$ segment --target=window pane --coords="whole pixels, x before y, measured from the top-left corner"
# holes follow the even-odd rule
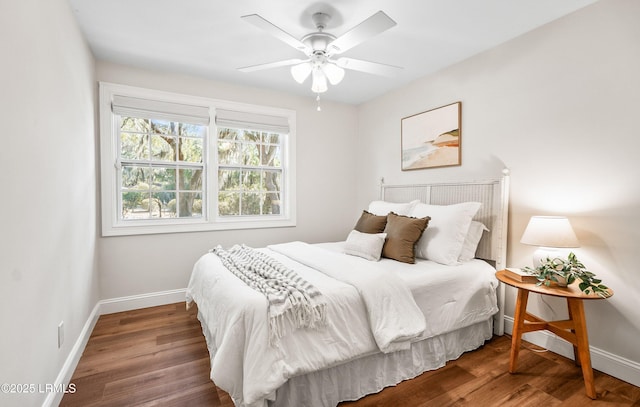
[[[179,126],[179,123],[171,122],[162,120],[152,119],[150,122],[151,132],[164,135],[173,134],[177,134],[177,130],[176,127]]]
[[[240,215],[239,204],[239,193],[235,192],[220,192],[218,195],[218,211],[221,216],[230,215]]]
[[[176,170],[171,168],[153,168],[153,185],[152,189],[155,191],[162,190],[176,190]]]
[[[281,179],[282,175],[281,171],[264,171],[262,187],[264,191],[276,191],[276,192],[280,191]]]
[[[192,168],[160,167],[124,165],[121,172],[122,184],[121,182],[122,215],[123,219],[151,219],[202,216],[202,169]],[[157,120],[145,120],[129,118],[125,122],[127,127],[156,134],[144,134],[129,132],[121,132],[121,158],[135,160],[176,161],[176,144],[180,141],[184,161],[203,162],[203,139],[172,136],[178,133],[196,136],[206,134],[206,126],[203,134],[201,126]],[[236,185],[239,185],[240,175],[238,171],[236,174],[229,174],[232,182],[235,176]],[[176,188],[178,183],[183,190],[195,191],[177,195]]]
[[[123,166],[121,175],[122,181],[122,186],[123,190],[150,190],[150,180],[151,172],[150,168],[146,167],[130,166]]]
[[[143,134],[127,133],[124,132],[120,134],[121,148],[121,158],[126,159],[145,160],[149,159],[148,135]]]
[[[275,167],[282,167],[281,160],[281,150],[279,146],[273,145],[263,145],[262,148],[263,149],[262,164],[266,166]]]
[[[244,165],[255,166],[260,166],[260,152],[257,145],[252,143],[244,144],[242,149],[243,159],[242,161]]]
[[[204,138],[207,133],[207,127],[202,125],[196,125],[183,123],[179,130],[179,135],[184,136],[200,138]]]
[[[202,195],[199,193],[181,193],[179,196],[179,200],[178,217],[202,217]]]
[[[263,214],[280,214],[281,208],[281,202],[279,193],[266,193],[264,201],[262,207]]]
[[[144,133],[148,132],[150,129],[149,121],[146,119],[135,118],[129,117],[121,117],[121,131],[141,132]]]
[[[221,128],[218,133],[218,157],[220,166],[237,167],[236,171],[228,168],[219,171],[220,208],[219,215],[268,215],[281,213],[281,186],[283,179],[283,170],[265,170],[253,169],[249,167],[265,167],[282,168],[282,154],[281,143],[285,142],[282,134],[257,131],[227,129]],[[240,191],[240,196],[233,194],[221,194],[225,191]],[[236,213],[236,202],[240,202],[240,211]],[[228,203],[233,199],[233,204]]]
[[[219,186],[219,191],[237,190],[241,189],[240,188],[240,170],[219,170],[218,180]]]
[[[260,215],[261,211],[261,193],[242,193],[242,215]]]
[[[277,133],[262,133],[262,140],[264,143],[279,144],[281,135]]]
[[[201,190],[202,182],[202,170],[198,169],[178,169],[179,178],[178,176],[179,188],[181,190]]]
[[[175,137],[167,136],[163,136],[153,135],[151,139],[151,144],[152,160],[174,161],[176,160],[174,147],[176,142]]]
[[[243,171],[243,190],[259,190],[261,183],[261,171]]]
[[[176,218],[175,206],[176,196],[175,192],[152,192],[151,207],[151,214],[152,218]],[[173,201],[173,205],[169,204]]]
[[[126,220],[135,219],[148,219],[149,217],[148,203],[149,193],[141,192],[122,192],[122,218]]]
[[[261,133],[257,131],[252,131],[246,130],[242,133],[244,133],[244,140],[259,143],[261,139]]]
[[[218,141],[218,160],[221,165],[236,165],[241,164],[242,144],[240,143],[224,141]]]
[[[220,128],[218,132],[218,139],[223,140],[240,140],[244,138],[242,136],[243,132],[235,129],[221,128]]]
[[[203,160],[203,139],[184,138],[182,137],[178,140],[180,141],[179,154],[180,154],[179,159],[180,161],[201,163]]]

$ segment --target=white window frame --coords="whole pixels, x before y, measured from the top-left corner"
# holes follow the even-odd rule
[[[296,169],[295,152],[296,114],[293,110],[206,98],[104,82],[99,82],[101,182],[102,224],[102,236],[109,236],[172,233],[220,230],[289,227],[296,226]],[[205,141],[207,156],[203,157],[205,170],[204,193],[206,197],[201,218],[184,218],[129,220],[122,220],[119,208],[118,160],[119,120],[118,116],[112,112],[112,103],[115,95],[167,102],[208,107],[210,115],[208,135]],[[283,209],[280,215],[236,216],[218,216],[218,197],[217,129],[215,122],[215,109],[221,109],[270,116],[285,117],[289,124],[289,132],[282,147],[283,176],[282,177]]]

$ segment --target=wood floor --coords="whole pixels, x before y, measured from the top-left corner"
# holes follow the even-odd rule
[[[197,406],[234,407],[227,393],[217,388],[209,379],[209,358],[204,338],[194,310],[186,311],[184,303],[168,305],[102,316],[98,321],[71,381],[76,387],[76,393],[64,395],[61,406]],[[595,382],[598,398],[594,401],[586,397],[580,369],[567,359],[549,352],[536,352],[537,348],[525,342],[520,354],[518,374],[507,374],[510,344],[510,336],[494,338],[479,349],[450,362],[444,367],[356,401],[341,403],[341,407],[406,406],[410,407],[443,406],[536,406],[640,406],[640,388],[595,371]]]

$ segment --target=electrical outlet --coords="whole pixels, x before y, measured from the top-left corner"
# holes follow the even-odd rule
[[[58,326],[58,348],[61,348],[64,342],[64,323],[65,322],[61,321]]]

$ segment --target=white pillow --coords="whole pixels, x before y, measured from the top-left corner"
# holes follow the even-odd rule
[[[392,212],[396,213],[397,215],[408,216],[412,209],[421,201],[415,200],[407,203],[395,203],[384,201],[373,201],[369,204],[368,211],[373,214],[379,216],[385,216]]]
[[[482,205],[478,202],[466,202],[452,205],[431,205],[419,203],[413,208],[410,216],[421,218],[430,215],[431,220],[417,244],[415,256],[447,265],[455,265],[460,264],[458,260],[473,217]]]
[[[358,256],[373,261],[378,261],[380,258],[382,250],[387,234],[383,233],[372,234],[364,233],[354,230],[350,232],[347,238],[344,251],[346,254]]]
[[[475,254],[478,245],[482,237],[484,231],[490,231],[485,225],[480,222],[472,221],[469,227],[467,235],[463,244],[461,252],[458,260],[461,262],[466,262],[471,260],[475,258]]]

